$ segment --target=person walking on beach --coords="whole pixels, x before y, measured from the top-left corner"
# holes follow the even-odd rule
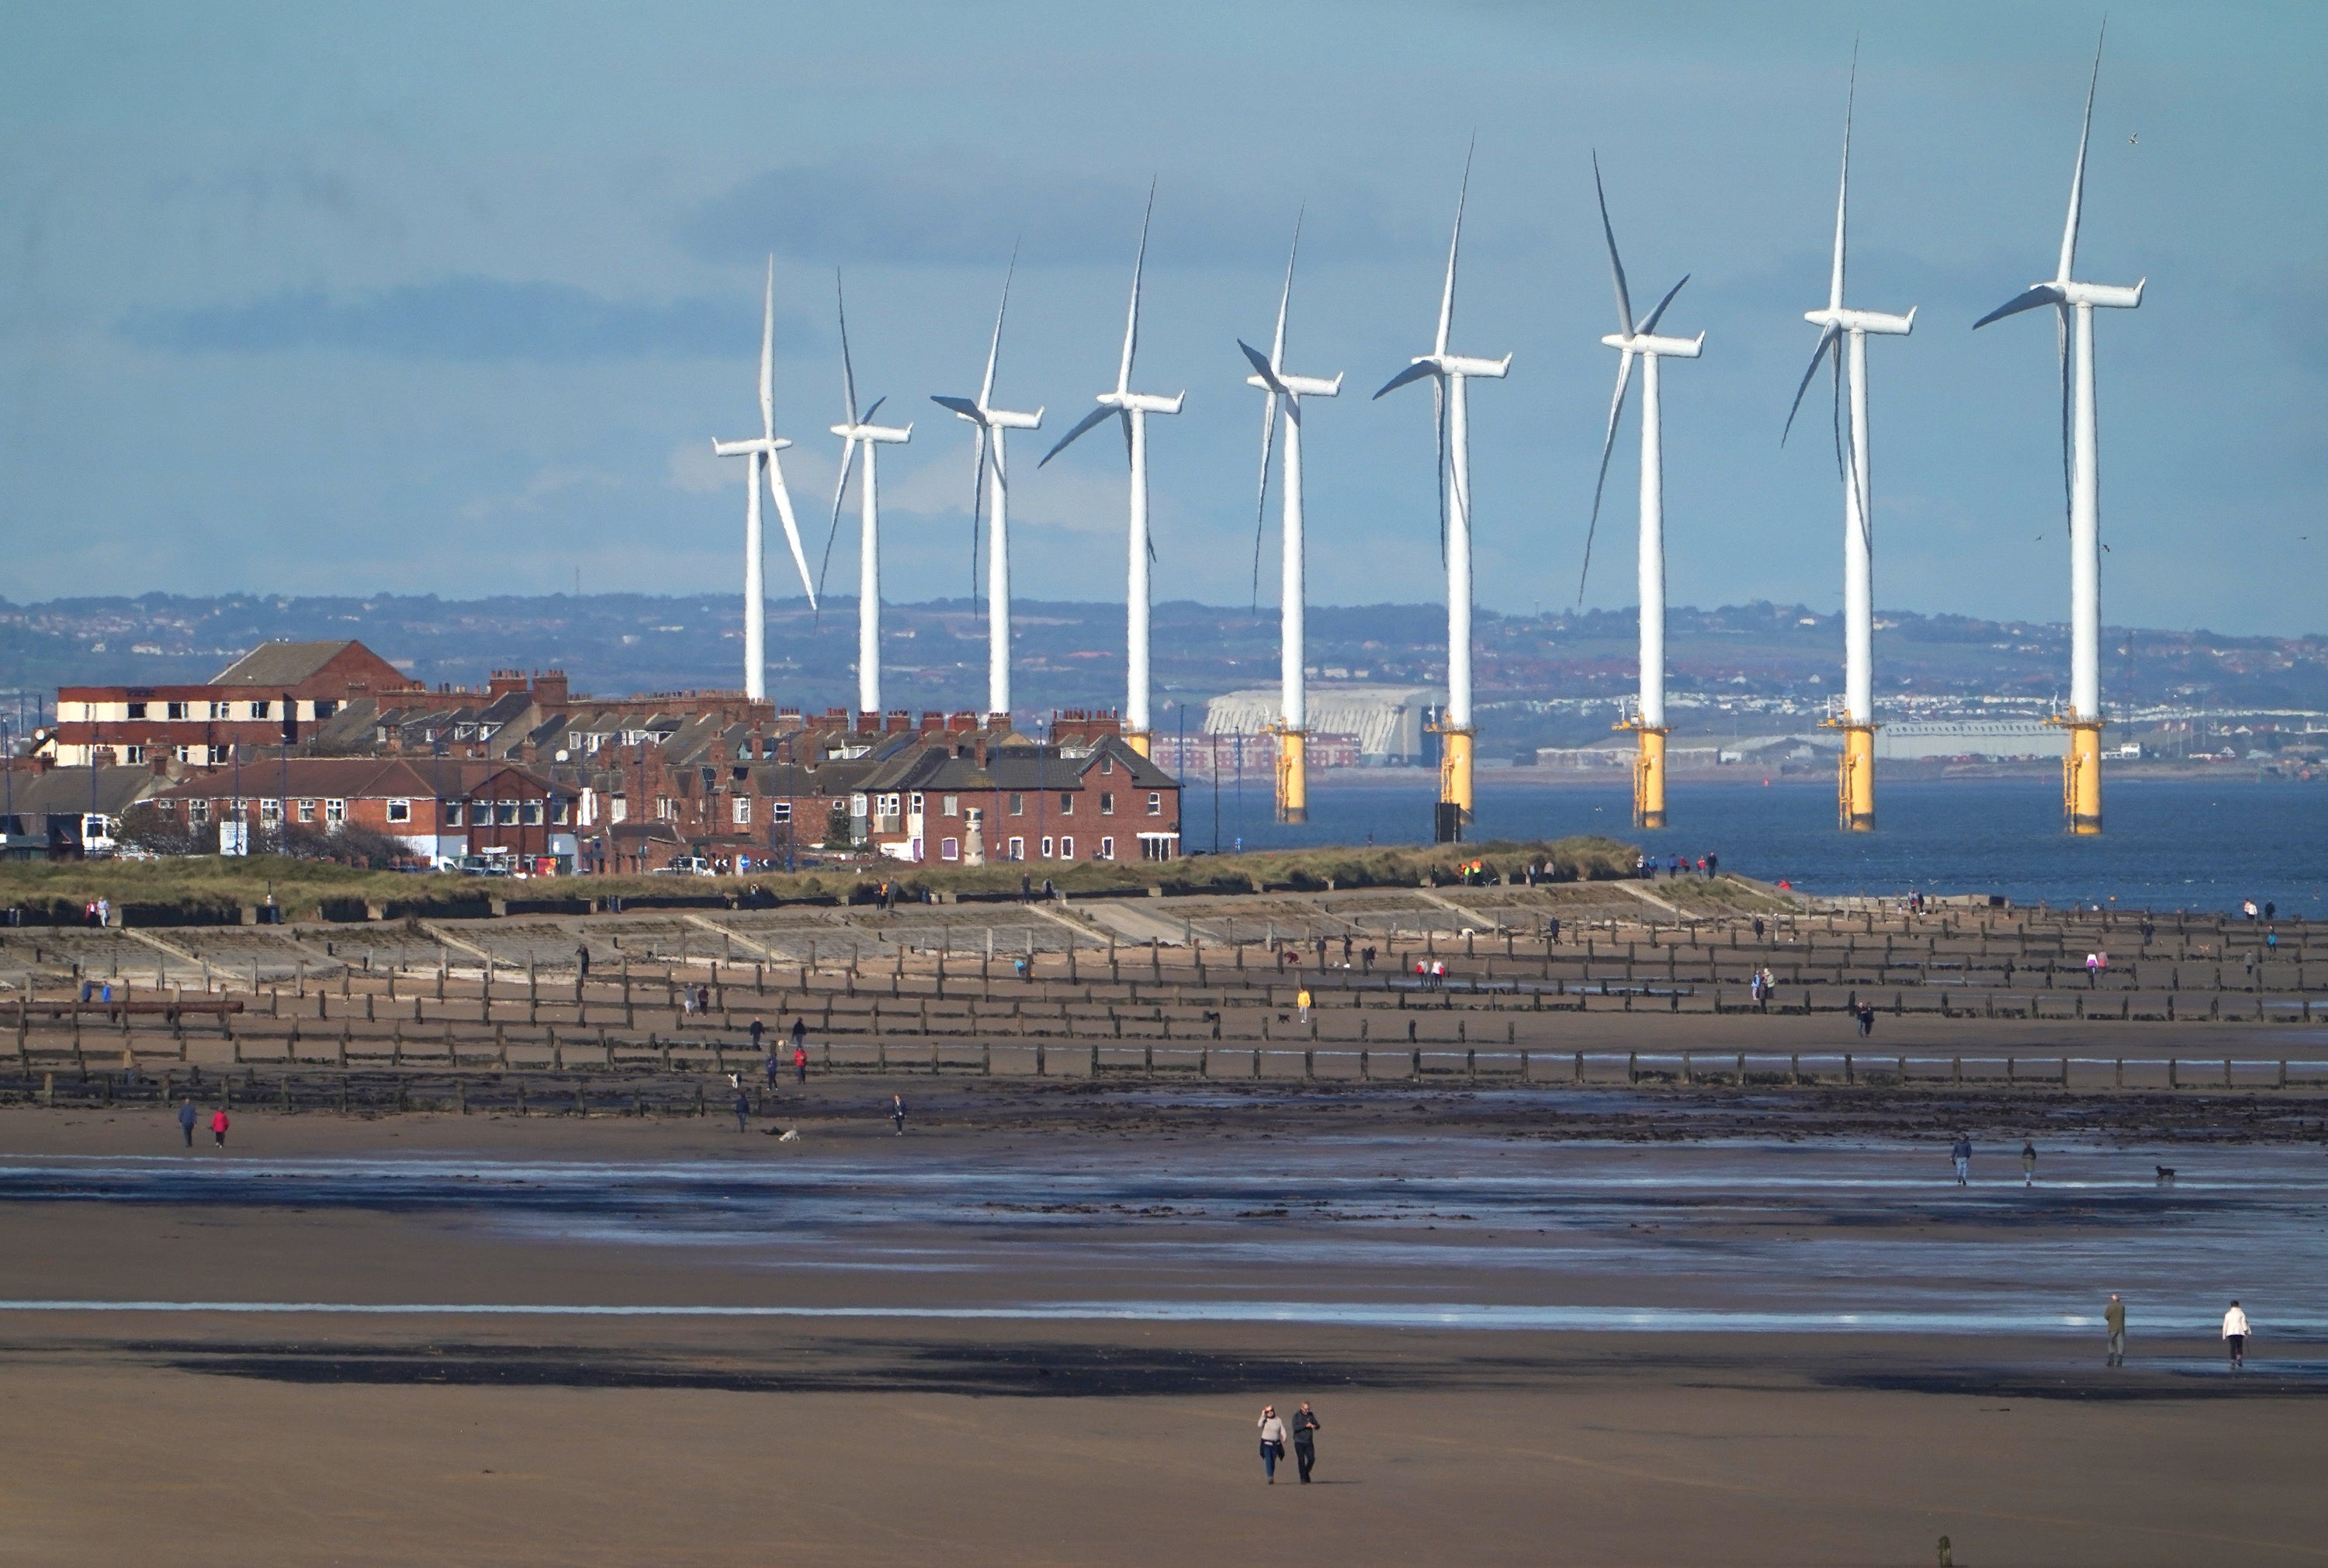
[[[192,1145],[192,1135],[198,1118],[198,1114],[193,1100],[189,1096],[182,1103],[177,1113],[177,1120],[181,1128],[185,1148],[191,1149]]]
[[[587,944],[577,944],[577,976],[579,980],[587,981],[589,976],[590,963],[589,951]]]
[[[1960,1188],[1967,1186],[1969,1164],[1972,1154],[1972,1147],[1967,1134],[1960,1133],[1950,1152],[1957,1184]]]
[[[1297,992],[1297,1004],[1299,1011],[1300,1021],[1306,1025],[1309,1021],[1312,999],[1310,991],[1305,986]]]
[[[2024,1188],[2033,1186],[2033,1175],[2037,1161],[2037,1153],[2032,1141],[2025,1140],[2021,1157],[2024,1176]]]
[[[2119,1294],[2112,1291],[2104,1314],[2107,1331],[2107,1350],[2106,1366],[2123,1367],[2126,1339],[2126,1309]]]
[[[765,1021],[756,1016],[752,1021],[748,1028],[748,1033],[754,1053],[760,1054],[763,1050],[765,1029]]]
[[[1310,1484],[1316,1459],[1315,1434],[1322,1425],[1306,1400],[1300,1406],[1291,1422],[1291,1434],[1300,1484]]]
[[[2221,1336],[2227,1346],[2231,1367],[2236,1371],[2243,1369],[2245,1343],[2250,1333],[2248,1321],[2238,1300],[2233,1299],[2223,1319]]]
[[[902,1094],[893,1094],[893,1104],[890,1115],[895,1128],[896,1135],[902,1136],[907,1113],[906,1103],[902,1098]]]
[[[797,1084],[804,1085],[808,1065],[808,1057],[804,1045],[796,1040],[793,1056],[793,1062]]]
[[[1273,1485],[1275,1464],[1283,1458],[1287,1438],[1287,1426],[1277,1414],[1273,1405],[1265,1405],[1258,1421],[1260,1453],[1268,1484]]]
[[[1862,1038],[1871,1037],[1875,1016],[1873,1005],[1863,1001],[1856,1009],[1858,1032]]]
[[[211,1127],[214,1140],[214,1147],[221,1150],[225,1148],[227,1134],[230,1124],[228,1112],[222,1106],[212,1114]]]
[[[751,1110],[749,1093],[739,1084],[737,1090],[733,1109],[737,1121],[739,1134],[748,1131],[748,1122]]]

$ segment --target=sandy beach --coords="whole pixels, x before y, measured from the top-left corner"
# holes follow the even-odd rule
[[[2316,1216],[2328,1188],[2315,1121],[2261,1097],[2208,1099],[2213,1133],[2171,1125],[2124,1096],[2083,1115],[1995,1095],[1826,1115],[1819,1096],[1150,1089],[953,1083],[915,1091],[903,1138],[885,1117],[894,1080],[816,1082],[746,1134],[715,1118],[238,1115],[223,1157],[151,1112],[0,1111],[5,1542],[23,1562],[444,1562],[1180,1563],[1263,1552],[1352,1562],[1929,1563],[1944,1534],[1961,1564],[2312,1561],[2328,1329],[2304,1294],[2323,1262]],[[1318,1486],[1263,1482],[1253,1419],[1310,1398],[1324,1421]],[[2244,1376],[2224,1369],[2210,1315],[2227,1280],[2243,1290],[2260,1339]],[[2098,1315],[2109,1288],[2135,1302],[2132,1365],[2104,1369]],[[1962,1121],[1976,1139],[1974,1186],[1947,1177],[1944,1129]],[[2015,1124],[2042,1145],[2039,1183],[2022,1187]]]

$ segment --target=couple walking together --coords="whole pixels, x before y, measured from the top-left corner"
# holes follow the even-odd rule
[[[1322,1425],[1308,1403],[1302,1403],[1291,1422],[1290,1432],[1301,1484],[1310,1484],[1315,1460],[1315,1434]],[[1285,1456],[1290,1424],[1279,1416],[1273,1405],[1265,1405],[1259,1419],[1260,1451],[1268,1484],[1273,1485],[1275,1467]]]

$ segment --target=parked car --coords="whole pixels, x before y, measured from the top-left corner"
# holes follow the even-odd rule
[[[710,861],[703,857],[680,857],[665,867],[656,869],[652,874],[681,876],[709,876],[715,874]]]

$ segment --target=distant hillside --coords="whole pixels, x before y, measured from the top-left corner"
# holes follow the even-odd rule
[[[739,685],[740,608],[730,597],[601,595],[446,600],[428,596],[182,597],[154,595],[0,605],[0,703],[71,683],[203,680],[254,643],[273,638],[358,637],[427,683],[476,684],[493,668],[565,668],[578,690],[614,692]],[[1634,618],[1620,611],[1523,616],[1480,613],[1478,627],[1483,746],[1489,752],[1605,735],[1611,709],[1573,700],[1619,698],[1633,686]],[[1670,613],[1671,687],[1705,692],[1765,716],[1724,718],[1721,728],[1785,728],[1784,709],[1814,707],[1839,681],[1839,618],[1798,607],[1757,604]],[[2328,637],[2280,639],[2113,628],[2106,635],[2105,685],[2112,704],[2328,709]],[[1878,620],[1880,695],[2051,697],[2066,680],[2065,626],[1884,612]],[[1023,709],[1121,703],[1122,609],[1106,603],[1035,602],[1018,609],[1018,693]],[[1278,669],[1275,614],[1174,602],[1155,608],[1158,700],[1199,702],[1227,689],[1274,684]],[[885,612],[887,699],[897,708],[964,709],[983,701],[984,625],[968,600],[889,606]],[[1432,603],[1311,608],[1310,662],[1323,676],[1431,685],[1444,681],[1444,610]],[[815,618],[799,600],[771,606],[770,682],[780,701],[810,709],[846,704],[853,696],[854,603],[835,599]]]

